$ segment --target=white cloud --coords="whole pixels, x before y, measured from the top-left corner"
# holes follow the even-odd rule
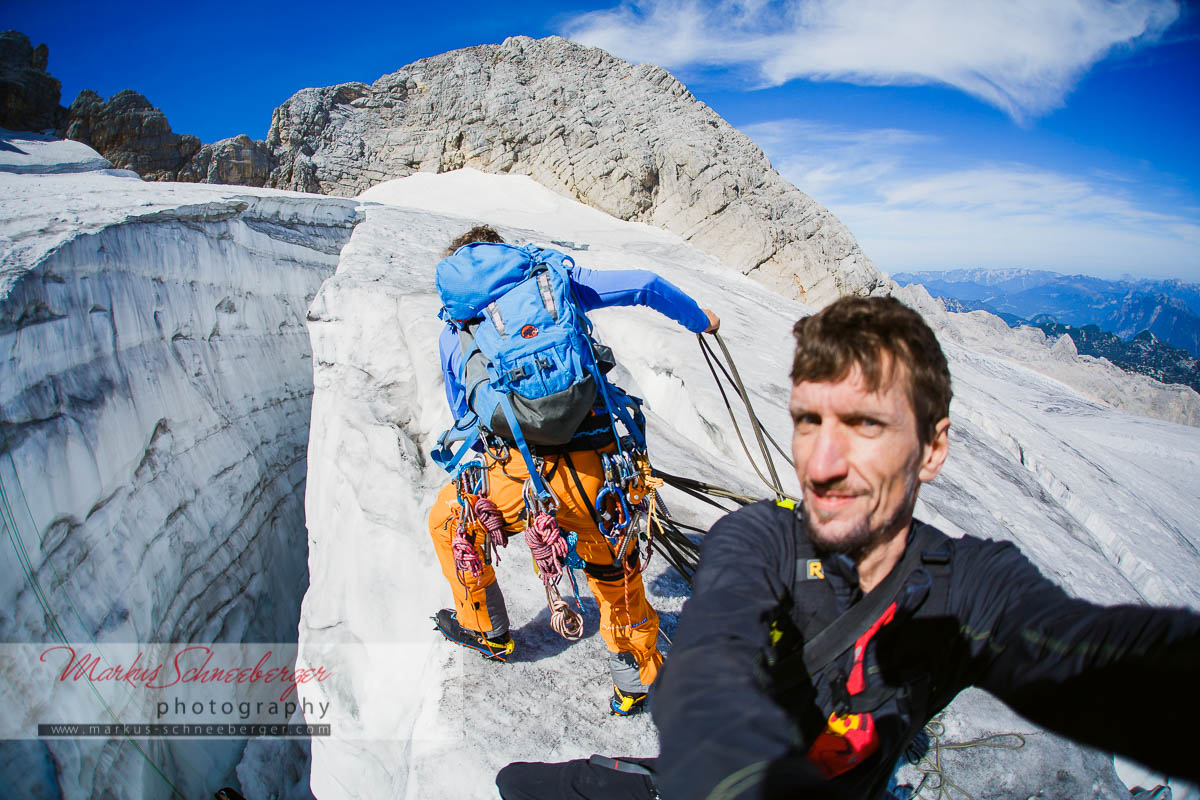
[[[955,87],[999,108],[1018,120],[1057,108],[1080,76],[1116,46],[1156,37],[1179,16],[1178,0],[781,0],[644,0],[578,16],[566,24],[564,36],[635,61],[650,61],[669,68],[703,65],[750,68],[760,84],[777,85],[795,78],[844,81],[867,85],[943,84]]]
[[[1125,272],[1200,280],[1200,211],[1181,208],[1168,213],[1152,208],[1133,192],[1144,187],[1123,175],[1073,175],[1017,163],[970,163],[951,169],[945,167],[944,142],[902,130],[848,130],[796,120],[784,120],[746,127],[745,132],[760,144],[783,176],[827,206],[851,229],[868,255],[885,271],[966,267],[1041,267],[1059,271],[1116,276]],[[927,161],[920,160],[923,146],[931,153]]]

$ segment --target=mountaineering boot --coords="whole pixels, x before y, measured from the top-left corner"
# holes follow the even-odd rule
[[[614,685],[614,694],[610,702],[610,710],[613,715],[628,716],[642,712],[645,708],[645,700],[648,694],[644,692],[624,692]]]
[[[432,618],[438,630],[447,640],[478,651],[486,659],[505,662],[514,650],[515,644],[510,634],[505,633],[497,637],[489,638],[480,633],[465,628],[458,623],[455,610],[442,609]]]

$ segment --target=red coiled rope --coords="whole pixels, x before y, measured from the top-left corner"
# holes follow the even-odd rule
[[[544,584],[549,586],[557,582],[563,572],[559,559],[565,558],[568,552],[568,544],[564,537],[553,514],[545,511],[539,511],[526,531],[525,538]]]
[[[507,546],[507,540],[502,530],[503,522],[503,517],[496,504],[487,497],[479,496],[474,505],[475,514],[486,530],[488,541],[492,547],[496,563],[500,563],[498,548]]]
[[[474,545],[474,536],[468,537],[467,532],[467,526],[464,521],[460,521],[452,545],[452,551],[456,570],[463,572],[468,572],[477,579],[483,571],[483,564]]]

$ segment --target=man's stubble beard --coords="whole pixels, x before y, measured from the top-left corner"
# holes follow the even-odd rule
[[[906,479],[905,494],[905,501],[889,519],[876,529],[870,527],[869,514],[864,516],[847,534],[832,541],[823,538],[814,522],[813,515],[806,503],[802,505],[802,514],[808,536],[816,549],[825,554],[844,554],[856,561],[891,536],[901,521],[912,516],[915,506],[919,482],[916,470],[910,470]]]

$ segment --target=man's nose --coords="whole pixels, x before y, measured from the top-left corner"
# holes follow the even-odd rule
[[[837,425],[826,423],[817,432],[806,466],[808,479],[814,483],[826,483],[838,480],[846,476],[849,467],[848,460],[848,445],[844,433]]]

